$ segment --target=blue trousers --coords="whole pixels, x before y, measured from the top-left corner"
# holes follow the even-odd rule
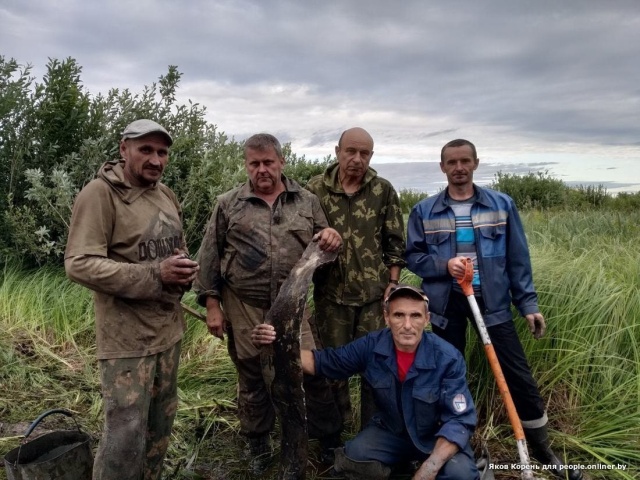
[[[370,422],[356,437],[345,444],[345,455],[351,459],[358,461],[378,461],[389,466],[393,466],[417,460],[423,462],[429,455],[417,449],[412,442],[408,435],[399,436],[381,427],[374,422]],[[479,480],[479,475],[469,442],[467,445],[449,460],[442,468],[437,476],[437,480]]]

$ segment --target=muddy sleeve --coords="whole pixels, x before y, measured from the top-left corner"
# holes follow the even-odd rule
[[[328,221],[318,198],[315,194],[311,196],[312,202],[312,210],[314,221],[314,226],[313,233],[315,234],[325,228],[329,226]]]
[[[74,202],[64,259],[82,255],[89,255],[107,258],[116,217],[114,201],[110,194],[108,185],[100,180],[95,180],[90,183],[79,193]]]
[[[99,180],[94,180],[79,193],[74,204],[65,254],[65,270],[70,279],[95,291],[124,298],[139,299],[159,299],[162,292],[159,264],[140,264],[114,260],[109,258],[109,246],[111,242],[116,217],[114,202],[107,185]]]
[[[196,260],[200,267],[199,273],[194,285],[198,303],[202,306],[206,306],[206,298],[209,297],[221,298],[222,281],[221,262],[224,252],[225,240],[225,236],[228,226],[228,221],[224,213],[224,210],[219,200],[218,201],[208,222],[202,242]]]
[[[108,258],[94,255],[80,255],[71,257],[65,258],[65,270],[70,279],[95,291],[123,298],[142,300],[152,300],[161,299],[163,290],[160,273],[160,267],[159,263],[137,264],[117,262]]]

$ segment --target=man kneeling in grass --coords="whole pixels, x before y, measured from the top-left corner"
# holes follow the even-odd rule
[[[302,350],[301,356],[303,372],[333,379],[346,379],[355,374],[362,374],[373,387],[377,412],[366,427],[342,449],[337,449],[334,469],[349,479],[388,479],[392,468],[414,461],[422,462],[413,480],[473,480],[479,478],[469,441],[476,424],[476,411],[466,380],[466,366],[460,353],[451,345],[425,329],[429,322],[428,299],[420,289],[407,285],[400,285],[391,290],[384,302],[384,317],[387,328],[369,334],[341,347],[323,350]],[[262,324],[255,327],[252,333],[252,341],[257,345],[266,345],[275,341],[275,332],[272,325]]]

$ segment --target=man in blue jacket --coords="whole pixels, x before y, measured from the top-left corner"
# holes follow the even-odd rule
[[[414,475],[414,480],[477,480],[479,476],[469,441],[476,424],[476,410],[467,385],[465,364],[461,354],[449,344],[431,333],[424,331],[429,321],[428,299],[420,289],[409,285],[400,285],[391,290],[384,303],[384,317],[387,328],[366,335],[342,347],[300,352],[303,372],[335,379],[345,379],[360,372],[373,388],[377,411],[366,427],[342,449],[336,449],[335,470],[349,479],[377,480],[389,478],[392,466],[418,461],[422,464]],[[261,324],[254,328],[252,336],[255,344],[268,344],[276,340],[272,325]]]
[[[431,299],[430,309],[433,332],[451,343],[462,353],[465,349],[467,321],[473,318],[468,302],[456,280],[464,275],[464,258],[472,258],[474,267],[474,292],[512,396],[534,458],[551,467],[557,476],[565,479],[565,472],[569,472],[569,480],[583,479],[581,471],[562,469],[563,463],[550,448],[545,405],[528,364],[514,325],[510,307],[512,302],[528,323],[531,332],[537,340],[544,335],[546,327],[544,318],[540,312],[533,282],[529,252],[525,235],[515,204],[509,196],[489,189],[481,188],[473,183],[473,172],[478,168],[479,162],[475,146],[467,140],[459,139],[447,143],[442,149],[440,166],[448,181],[447,188],[437,195],[421,201],[413,209],[409,217],[406,256],[409,269],[423,279],[422,288]]]

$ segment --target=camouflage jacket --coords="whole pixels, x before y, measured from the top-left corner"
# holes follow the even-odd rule
[[[314,278],[315,294],[344,305],[363,305],[382,298],[389,279],[389,267],[395,265],[404,267],[405,234],[403,218],[397,194],[388,180],[378,177],[376,171],[369,167],[359,191],[350,196],[344,192],[338,178],[338,164],[336,163],[327,168],[324,174],[313,177],[305,187],[317,195],[331,227],[337,230],[343,238],[344,247],[336,262],[316,271]]]
[[[282,284],[314,235],[329,225],[321,208],[317,197],[301,187],[298,183],[283,176],[285,190],[271,206],[254,194],[249,182],[219,196],[206,230],[197,260],[201,268],[199,276],[194,285],[200,305],[206,306],[206,296],[221,298],[222,288],[230,288],[243,302],[258,308],[268,309],[275,298]]]

